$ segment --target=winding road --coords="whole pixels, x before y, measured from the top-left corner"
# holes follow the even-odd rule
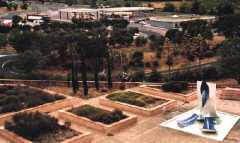
[[[18,73],[12,68],[11,63],[11,57],[17,54],[13,53],[11,53],[1,54],[0,52],[0,74],[3,74],[8,77],[13,77],[17,75]]]

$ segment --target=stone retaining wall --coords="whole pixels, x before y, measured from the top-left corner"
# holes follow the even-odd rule
[[[127,118],[114,123],[109,125],[104,124],[100,122],[96,122],[89,119],[85,117],[78,116],[74,114],[64,110],[59,110],[58,115],[58,117],[64,120],[69,121],[76,124],[89,128],[100,131],[101,132],[107,134],[115,132],[128,127],[132,125],[137,122],[137,116],[125,114],[125,115],[129,116]],[[97,108],[99,108],[98,106]],[[105,108],[104,110],[106,110]]]
[[[240,100],[240,89],[228,88],[226,88],[222,90],[220,95],[219,96],[220,99],[225,99],[236,100]]]
[[[63,87],[67,87],[68,86],[68,82],[66,81],[46,80],[30,80],[6,79],[0,79],[0,84],[21,84],[33,86],[38,87],[55,86]],[[124,84],[126,89],[129,88],[139,86],[144,84],[145,85],[161,85],[165,83],[159,83],[141,82],[123,82],[125,83],[119,82],[113,82],[113,88],[119,89],[121,85],[123,85]],[[229,87],[236,88],[240,88],[240,84],[217,84],[217,88],[222,88]],[[108,87],[108,82],[106,81],[99,81],[99,86],[100,88],[104,87]],[[94,81],[87,81],[87,83],[90,88],[94,88],[95,86],[95,85]],[[191,87],[195,87],[197,86],[196,83],[189,83],[190,88]],[[79,81],[80,86],[82,86],[82,81]],[[71,82],[70,80],[70,84],[71,86]]]
[[[197,99],[197,91],[195,91],[185,95],[180,93],[168,92],[166,92],[160,89],[154,88],[150,86],[146,87],[148,86],[141,86],[141,88],[138,88],[138,91],[145,93],[147,90],[147,93],[157,95],[164,98],[172,99],[185,102],[189,102],[193,100]],[[161,94],[162,93],[164,94]]]
[[[66,87],[68,86],[68,82],[67,81],[63,81],[45,80],[23,80],[5,79],[0,79],[0,84],[15,84],[19,85],[22,84],[30,86],[41,87],[53,86]],[[113,82],[113,88],[118,89],[120,89],[121,86],[124,85],[126,89],[133,87],[134,87],[138,86],[142,84],[142,82],[123,82],[125,83],[119,82]],[[104,81],[99,81],[99,86],[100,88],[104,87],[108,87],[108,82]],[[95,82],[93,81],[88,81],[87,83],[90,89],[91,88],[95,88]],[[81,87],[82,85],[82,81],[79,81],[79,86]],[[71,85],[72,81],[71,83],[70,81],[70,87]]]
[[[153,97],[167,100],[169,101],[167,102],[157,106],[150,109],[145,108],[129,104],[116,101],[112,101],[112,100],[106,98],[107,94],[106,96],[99,98],[99,104],[102,105],[107,106],[112,108],[116,108],[120,110],[131,112],[137,114],[139,114],[145,116],[153,116],[164,112],[168,110],[172,109],[177,106],[177,102],[174,100],[170,100],[165,98],[155,97],[155,96]],[[149,94],[141,93],[142,94],[147,95],[145,96],[150,96]],[[133,91],[131,92],[136,92],[134,91]],[[138,93],[137,91],[136,93]]]
[[[32,112],[36,111],[45,112],[50,112],[62,109],[67,107],[72,106],[72,100],[74,100],[74,98],[61,94],[47,90],[42,90],[38,88],[33,87],[29,87],[29,88],[33,88],[49,94],[58,94],[66,97],[66,99],[54,101],[55,102],[48,103],[34,107],[26,109],[16,112],[12,112],[1,115],[0,116],[0,126],[4,125],[4,122],[10,120],[13,115],[22,112]],[[7,85],[6,86],[18,86],[15,84],[11,85],[11,84]],[[0,85],[0,86],[4,86],[6,85]],[[23,86],[25,85],[20,85]]]
[[[3,128],[5,127],[1,127],[0,132],[0,136],[4,138],[13,143],[32,143],[32,142],[28,140],[23,138],[24,137],[19,136],[16,134],[6,129]],[[84,133],[83,133],[70,139],[65,140],[65,141],[59,143],[90,143],[93,139],[92,134],[90,132],[86,132]]]

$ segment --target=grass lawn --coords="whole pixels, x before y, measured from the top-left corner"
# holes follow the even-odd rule
[[[19,111],[23,109],[34,107],[47,103],[53,102],[57,100],[65,99],[65,97],[57,95],[51,95],[47,93],[43,93],[42,91],[34,89],[28,88],[30,87],[14,86],[1,86],[0,89],[0,114],[3,113],[11,112],[15,111]]]
[[[112,112],[98,108],[88,105],[85,105],[78,107],[68,111],[76,115],[80,116],[85,117],[94,121],[100,122],[106,124],[111,124],[115,122],[117,122],[123,119],[127,118],[127,116],[122,113],[123,112],[119,110],[115,110]]]
[[[149,109],[155,107],[164,103],[168,101],[166,100],[157,98],[148,96],[141,94],[133,92],[119,92],[121,93],[116,93],[108,95],[106,98],[111,99],[109,100],[117,101],[134,105],[141,107],[147,108]]]

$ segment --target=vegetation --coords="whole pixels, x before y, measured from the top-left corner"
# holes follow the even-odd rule
[[[240,14],[232,14],[228,15],[225,15],[220,17],[214,24],[214,27],[218,30],[216,31],[222,34],[228,38],[233,38],[235,36],[239,36],[240,38],[240,32],[239,28],[240,24]]]
[[[240,83],[240,66],[239,62],[240,58],[240,37],[238,37],[231,40],[222,42],[220,45],[219,55],[220,57],[219,61],[220,63],[220,67],[222,74],[226,75],[235,79]]]
[[[111,124],[115,122],[117,122],[123,119],[127,118],[127,116],[122,113],[122,111],[116,109],[112,112],[104,110],[89,105],[85,105],[78,107],[68,111],[79,116],[85,117],[94,121],[100,122],[106,124]]]
[[[164,91],[173,92],[179,93],[187,89],[188,87],[188,82],[182,81],[170,81],[162,85],[162,88]]]
[[[0,113],[4,113],[16,111],[41,105],[47,103],[52,102],[58,100],[64,99],[65,97],[57,95],[52,95],[45,93],[42,92],[38,90],[29,88],[27,87],[15,86],[17,87],[9,86],[4,86],[0,87],[0,96],[1,100],[0,101]]]
[[[69,126],[65,126],[59,125],[58,121],[59,120],[55,118],[48,115],[45,115],[37,111],[38,112],[32,113],[34,112],[25,112],[16,114],[12,116],[12,120],[10,123],[9,121],[5,122],[5,128],[21,136],[26,139],[31,141],[35,143],[54,142],[60,142],[73,137],[79,135],[79,133],[69,128]]]
[[[163,9],[164,12],[174,12],[175,8],[175,6],[171,3],[166,3],[164,8]]]
[[[137,93],[131,92],[121,92],[119,93],[115,93],[111,94],[106,97],[107,98],[114,101],[117,101],[130,104],[135,105],[141,107],[147,108],[151,108],[164,103],[167,101],[162,99],[152,97]]]

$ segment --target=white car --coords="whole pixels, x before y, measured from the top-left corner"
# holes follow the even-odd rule
[[[146,23],[144,21],[140,21],[139,24],[146,25]]]

